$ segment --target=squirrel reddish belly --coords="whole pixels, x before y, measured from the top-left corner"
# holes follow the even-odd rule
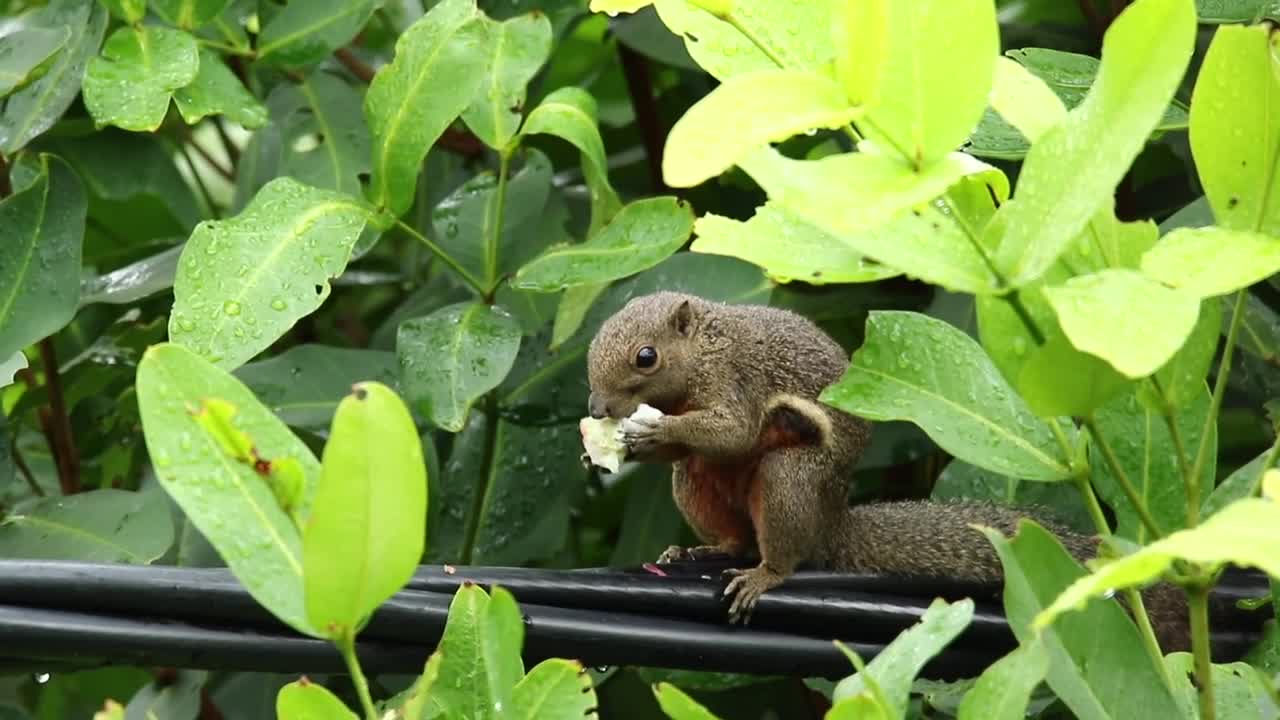
[[[841,378],[849,361],[843,349],[811,321],[795,313],[765,306],[724,304],[681,293],[661,292],[633,299],[603,324],[588,349],[591,416],[628,418],[642,402],[672,414],[624,422],[623,440],[633,460],[672,463],[673,494],[679,510],[704,545],[668,548],[658,562],[716,554],[760,558],[755,568],[729,571],[730,620],[746,622],[760,595],[781,583],[801,562],[836,570],[969,579],[1000,579],[1003,570],[993,547],[971,524],[991,526],[1010,536],[1027,512],[986,502],[890,502],[848,506],[846,484],[871,438],[871,423],[817,401],[821,391]],[[1183,594],[1164,584],[1143,594],[1165,651],[1188,647]],[[1078,561],[1094,557],[1096,540],[1036,519],[1057,536]]]

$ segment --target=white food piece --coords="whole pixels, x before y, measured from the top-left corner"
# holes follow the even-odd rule
[[[624,424],[637,420],[654,420],[663,416],[662,412],[646,404],[641,404],[633,414],[624,420],[609,418],[596,419],[589,417],[582,418],[579,425],[584,447],[591,464],[613,473],[617,472],[627,451],[621,437]]]

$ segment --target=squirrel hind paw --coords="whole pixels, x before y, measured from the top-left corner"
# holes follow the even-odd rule
[[[730,623],[748,624],[760,597],[763,593],[781,584],[783,580],[781,575],[762,565],[748,569],[727,569],[724,574],[733,576],[723,592],[724,597],[734,597],[728,612]]]

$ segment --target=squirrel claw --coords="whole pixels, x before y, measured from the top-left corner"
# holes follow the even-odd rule
[[[781,584],[783,578],[763,565],[748,569],[728,569],[723,574],[734,576],[723,592],[724,597],[734,596],[729,609],[729,619],[731,623],[748,624],[760,596],[768,590]]]

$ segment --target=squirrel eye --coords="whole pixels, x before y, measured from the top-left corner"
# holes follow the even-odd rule
[[[645,369],[653,367],[657,363],[658,355],[656,349],[650,346],[644,346],[638,350],[635,360],[635,363],[638,368]]]

